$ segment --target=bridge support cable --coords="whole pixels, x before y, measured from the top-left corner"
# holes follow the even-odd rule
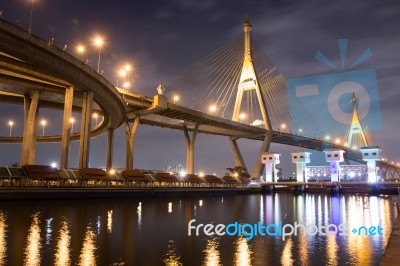
[[[237,167],[239,166],[245,169],[247,169],[247,168],[244,161],[237,143],[237,139],[233,138],[234,137],[229,137],[229,140],[231,148],[234,161],[235,166]]]
[[[113,151],[114,137],[114,133],[115,129],[113,128],[108,128],[107,135],[107,141],[106,160],[106,168],[107,172],[111,170],[112,169],[113,161]]]
[[[64,99],[63,122],[61,136],[62,136],[61,143],[60,169],[60,170],[67,169],[69,164],[70,145],[71,123],[73,100],[74,89],[72,86],[66,88]]]
[[[190,137],[187,126],[184,126],[183,129],[185,139],[186,143],[186,173],[189,174],[194,174],[194,151],[195,143],[199,127],[199,124],[196,124],[193,130],[192,137]]]
[[[22,147],[20,165],[35,164],[36,144],[36,129],[38,114],[39,107],[38,106],[40,95],[40,90],[34,90],[31,98],[27,95],[24,96],[24,126]]]
[[[91,131],[92,108],[93,104],[93,91],[87,91],[83,93],[82,106],[82,111],[80,143],[79,156],[79,168],[87,168],[89,164],[90,139]]]
[[[268,131],[268,132],[265,136],[260,149],[259,153],[257,157],[256,162],[253,168],[251,176],[254,179],[259,179],[263,170],[264,165],[262,163],[262,154],[269,151],[271,141],[272,137],[272,131]]]
[[[125,169],[128,170],[133,170],[134,160],[135,139],[137,132],[140,119],[140,115],[137,115],[134,120],[131,128],[128,120],[125,121],[125,125],[126,145],[126,158]]]

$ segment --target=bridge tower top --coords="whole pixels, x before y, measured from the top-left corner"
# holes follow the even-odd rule
[[[245,22],[243,26],[244,34],[245,34],[244,39],[245,46],[244,51],[244,57],[251,61],[251,33],[252,25],[251,25],[249,20],[249,16],[247,14]]]
[[[258,103],[260,108],[263,124],[265,128],[270,131],[272,128],[269,116],[267,111],[266,104],[260,85],[257,73],[253,63],[251,41],[251,32],[252,26],[250,23],[249,16],[247,16],[245,22],[243,26],[244,34],[244,58],[239,82],[232,118],[233,121],[238,121],[241,113],[241,107],[243,99],[243,94],[248,93],[255,92]]]
[[[361,135],[363,143],[363,146],[366,147],[368,146],[368,143],[362,127],[360,121],[358,114],[357,102],[357,98],[354,92],[353,91],[352,100],[352,105],[353,109],[352,114],[352,120],[348,136],[348,142],[347,140],[348,145],[351,145],[352,141],[353,141],[354,135],[359,134]]]

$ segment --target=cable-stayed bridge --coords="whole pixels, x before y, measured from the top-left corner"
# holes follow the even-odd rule
[[[228,136],[236,166],[245,166],[237,144],[237,139],[244,138],[261,140],[260,153],[267,151],[271,142],[279,143],[321,151],[327,148],[339,148],[346,151],[347,160],[351,160],[361,162],[361,154],[355,144],[346,142],[348,138],[343,137],[337,142],[332,136],[345,136],[350,127],[336,128],[329,139],[305,106],[298,104],[300,118],[291,118],[287,101],[285,80],[275,67],[251,38],[251,26],[248,18],[244,25],[244,37],[234,41],[209,56],[199,71],[164,83],[167,88],[183,88],[183,91],[176,90],[186,102],[175,103],[163,94],[163,84],[158,87],[158,95],[150,97],[133,93],[115,87],[98,73],[78,59],[44,40],[4,20],[0,20],[0,100],[24,105],[25,114],[24,137],[1,137],[0,142],[22,142],[21,164],[34,164],[35,142],[61,142],[60,169],[69,168],[69,149],[70,141],[80,140],[79,168],[88,167],[89,137],[108,133],[107,154],[107,168],[112,169],[112,148],[115,129],[124,124],[127,141],[126,150],[126,169],[133,169],[135,141],[136,132],[139,124],[145,124],[182,130],[187,144],[187,173],[194,173],[194,150],[197,133],[213,134]],[[38,136],[35,129],[37,122],[37,113],[39,108],[53,108],[63,110],[63,125],[61,134],[54,136]],[[82,111],[82,121],[79,132],[71,134],[71,111]],[[381,169],[392,177],[399,177],[399,170],[396,165],[380,162]],[[94,110],[102,114],[103,120],[95,127],[91,128],[91,115]],[[260,157],[252,172],[252,177],[259,177],[261,164]],[[353,100],[353,111],[357,111],[355,100]]]

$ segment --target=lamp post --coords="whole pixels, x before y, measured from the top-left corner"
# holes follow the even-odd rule
[[[72,116],[70,119],[71,127],[71,135],[73,133],[73,129],[75,120]]]
[[[99,37],[98,36],[95,40],[95,44],[99,49],[98,57],[98,61],[97,72],[100,73],[100,68],[101,54],[101,50],[103,43],[103,39]]]
[[[14,123],[14,121],[10,120],[8,123],[8,124],[10,127],[10,134],[9,134],[11,138],[12,134],[12,130]]]
[[[79,58],[82,62],[82,57],[86,49],[85,48],[83,45],[78,45],[76,48],[77,53],[81,56]]]
[[[31,35],[32,29],[32,21],[33,13],[34,1],[36,0],[31,0],[31,10],[30,14],[29,27],[28,31]]]
[[[180,99],[181,98],[177,95],[174,95],[173,98],[173,103],[176,104]]]
[[[94,119],[95,117],[96,126],[97,128],[98,122],[98,114],[97,113],[93,113],[92,117],[93,116]]]
[[[44,119],[42,119],[40,123],[42,126],[42,136],[44,136],[44,130],[47,123],[48,122]]]

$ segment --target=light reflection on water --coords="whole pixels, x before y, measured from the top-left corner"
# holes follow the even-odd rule
[[[6,240],[7,238],[7,230],[6,215],[2,212],[0,212],[0,265],[5,265],[6,263],[7,242]]]
[[[218,239],[216,238],[211,238],[207,240],[207,244],[206,247],[203,252],[205,253],[204,265],[207,266],[218,266],[222,265],[221,262],[220,253],[218,249]]]
[[[89,227],[88,227],[86,231],[80,256],[79,257],[79,265],[86,266],[96,265],[96,257],[95,253],[96,249],[95,238],[95,234],[93,230]]]
[[[71,238],[69,230],[68,224],[66,221],[62,221],[61,227],[59,233],[57,240],[57,243],[55,252],[55,256],[54,265],[59,266],[66,266],[71,265],[70,256],[70,246]]]
[[[41,234],[39,215],[40,217],[40,215],[39,211],[32,216],[32,220],[31,225],[28,231],[28,236],[26,241],[24,265],[30,266],[39,265],[40,265],[41,261],[41,257],[40,253],[42,245],[41,243],[41,239],[40,232]]]
[[[142,199],[116,200],[112,202],[106,200],[78,201],[74,205],[67,201],[45,202],[13,202],[0,207],[0,265],[109,265],[263,265],[267,264],[274,265],[343,265],[378,264],[382,255],[389,236],[396,211],[388,197],[343,196],[317,195],[268,194],[270,195],[250,195],[173,199]],[[242,236],[229,236],[209,237],[203,234],[199,236],[187,236],[187,223],[192,219],[196,219],[196,223],[230,224],[236,221],[253,224],[261,221],[263,225],[280,222],[292,224],[296,222],[306,224],[348,224],[349,236],[309,236],[302,230],[295,236],[288,237],[283,242],[279,236],[256,236],[249,242]],[[380,226],[384,228],[384,236],[359,236],[351,233],[351,228],[362,226]],[[29,221],[21,219],[21,215],[33,213]]]

